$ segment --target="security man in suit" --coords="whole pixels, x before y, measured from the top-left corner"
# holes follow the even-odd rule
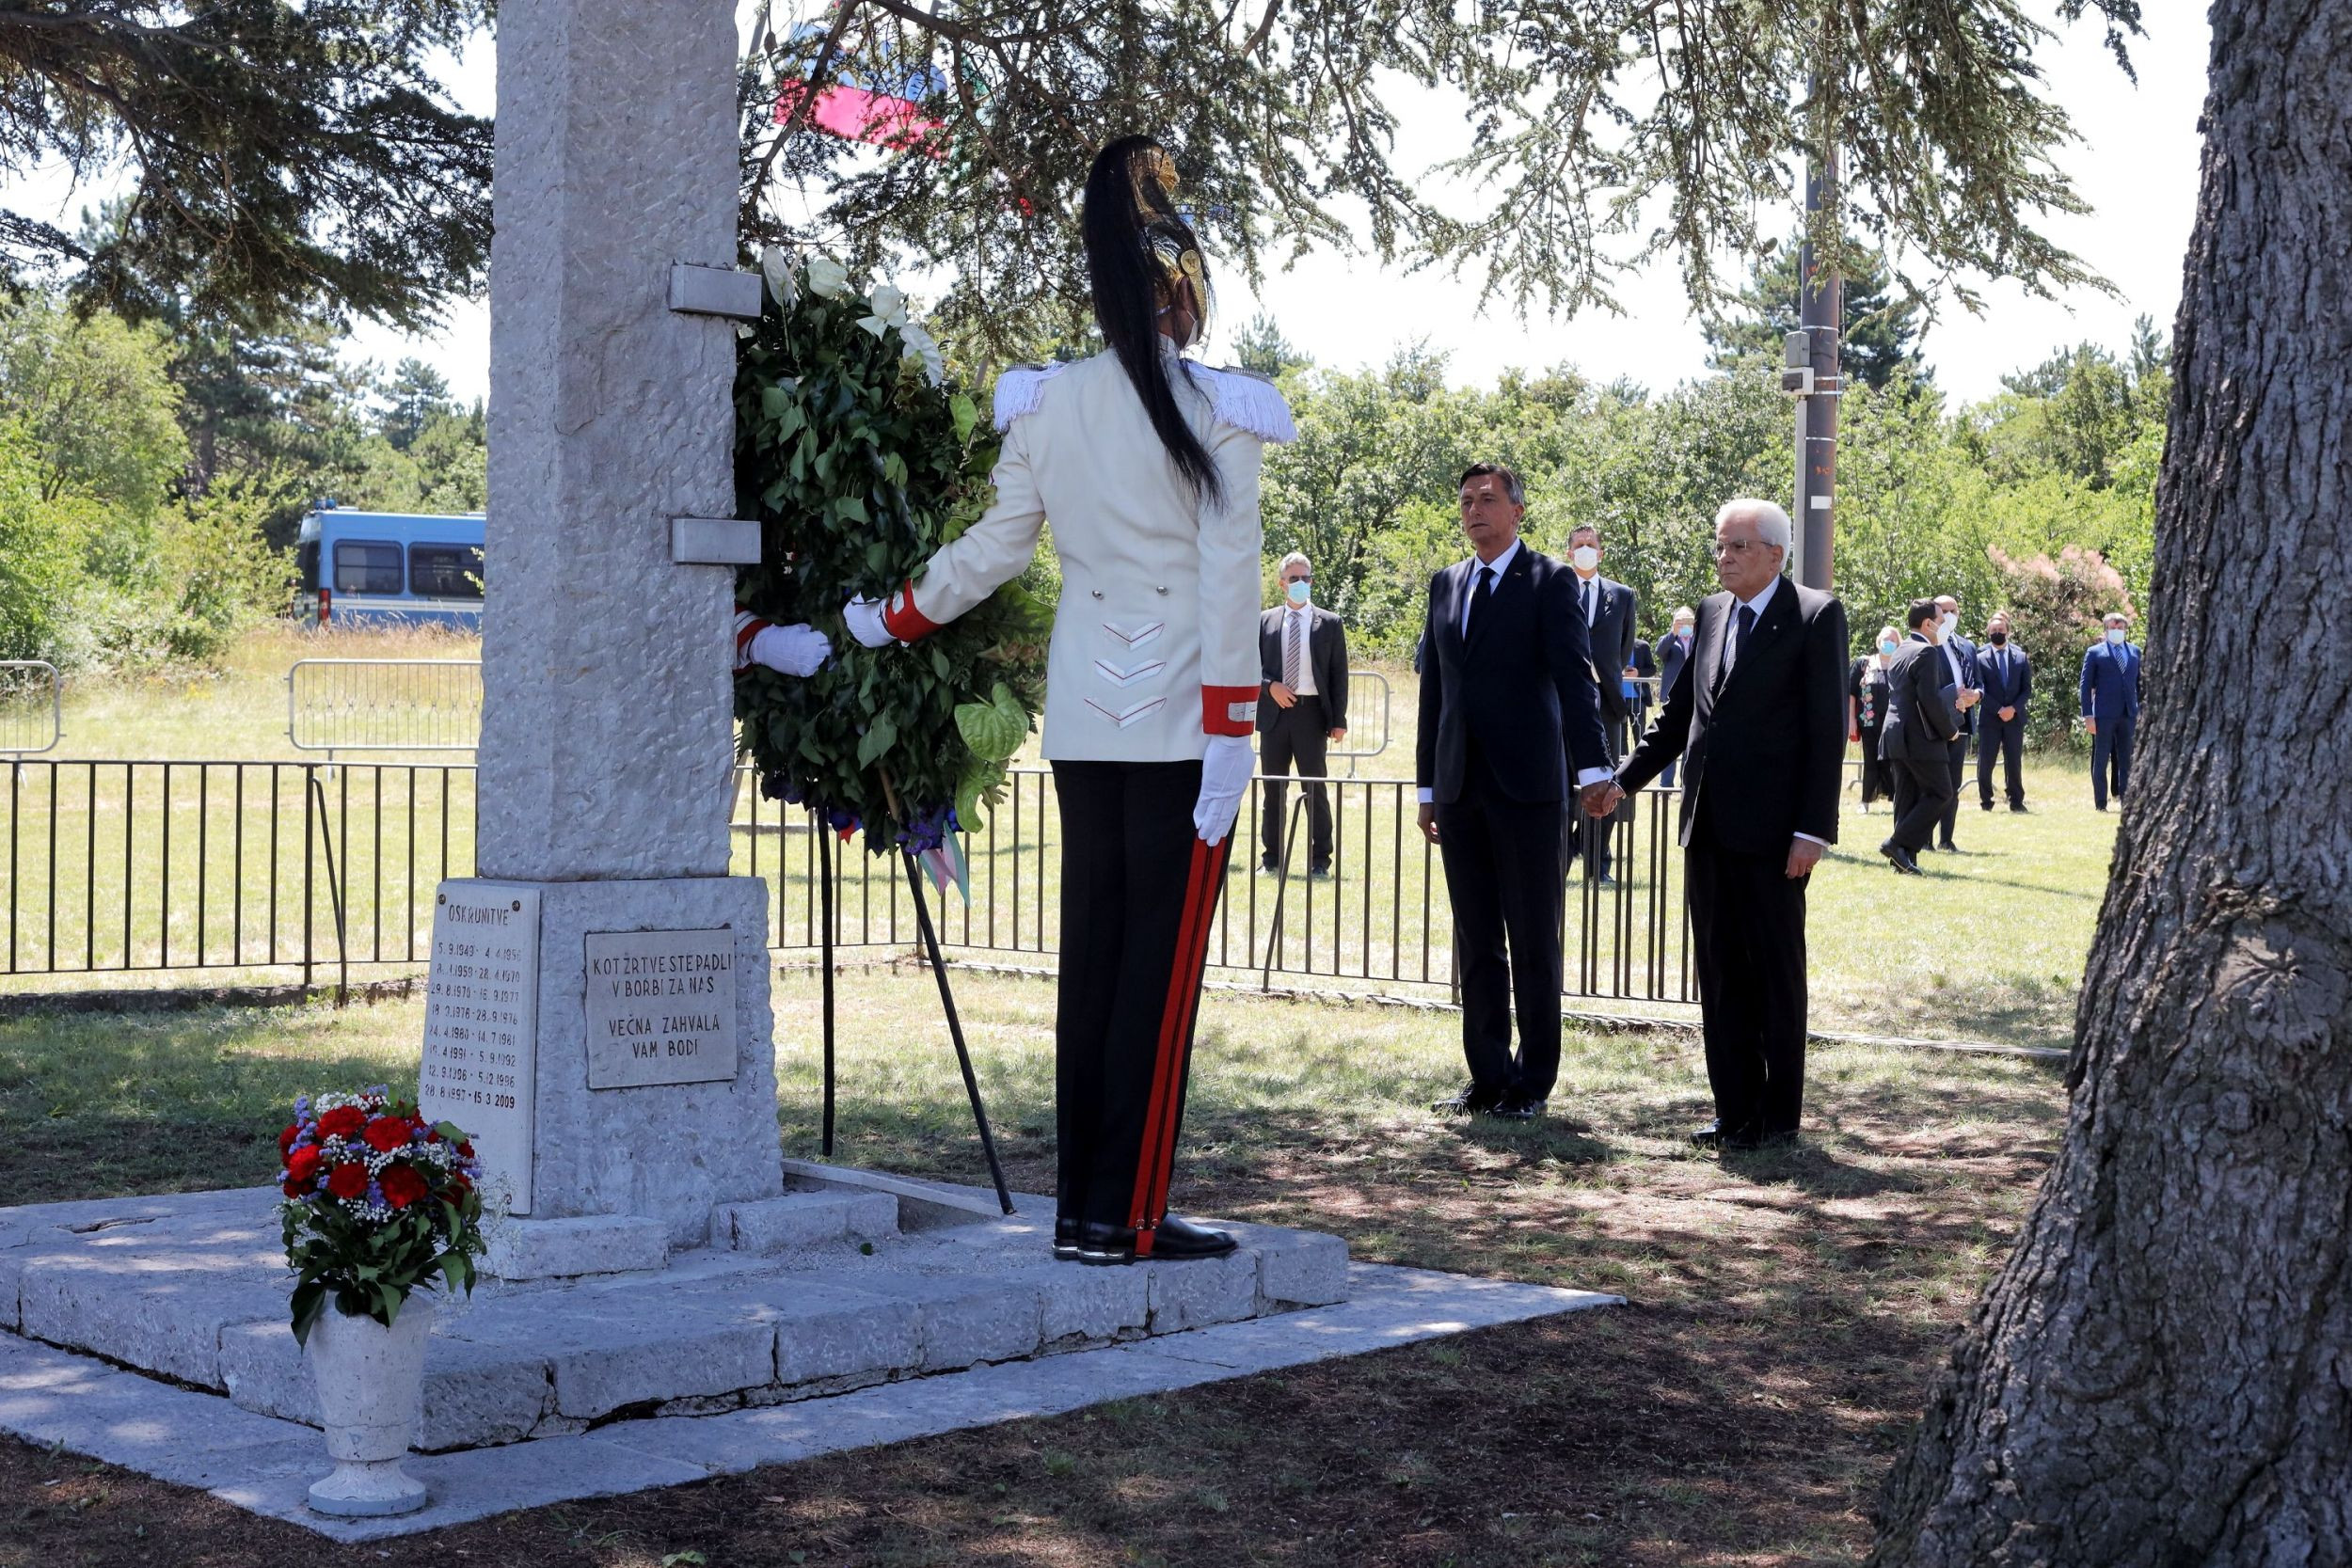
[[[2083,721],[2093,741],[2091,778],[2095,809],[2106,812],[2110,792],[2120,805],[2128,784],[2135,729],[2140,702],[2139,682],[2142,651],[2129,641],[2129,617],[2113,611],[2104,618],[2103,639],[2085,653],[2079,683],[2079,705]]]
[[[1575,576],[1574,591],[1584,620],[1612,764],[1627,753],[1635,704],[1625,693],[1625,679],[1636,673],[1633,659],[1636,636],[1637,594],[1629,587],[1599,576],[1603,548],[1597,528],[1584,523],[1569,533],[1570,560]],[[1570,815],[1568,847],[1586,867],[1586,876],[1601,885],[1612,885],[1611,822],[1595,822],[1580,812]]]
[[[1911,603],[1905,620],[1913,634],[1888,663],[1888,715],[1880,736],[1881,755],[1893,778],[1896,821],[1880,849],[1899,873],[1920,875],[1915,857],[1928,844],[1950,803],[1949,747],[1977,694],[1960,685],[1944,641],[1946,635],[1937,601],[1922,599]]]
[[[1440,849],[1457,933],[1456,956],[1469,1085],[1436,1109],[1528,1119],[1542,1115],[1557,1075],[1561,1035],[1563,884],[1558,873],[1571,782],[1588,809],[1608,791],[1611,773],[1583,610],[1577,602],[1575,575],[1560,562],[1526,547],[1518,535],[1526,502],[1520,478],[1503,465],[1480,462],[1462,475],[1457,500],[1471,558],[1438,572],[1430,582],[1415,765],[1422,832]],[[1519,1047],[1511,1047],[1515,1004]]]
[[[1263,378],[1198,367],[1181,356],[1200,337],[1210,299],[1199,242],[1173,204],[1175,164],[1156,142],[1129,135],[1100,151],[1087,182],[1081,222],[1095,318],[1107,347],[1091,358],[999,376],[993,418],[1004,437],[990,510],[881,604],[860,597],[844,610],[844,624],[866,647],[917,641],[976,606],[1028,566],[1048,518],[1063,580],[1050,644],[1041,750],[1053,768],[1060,815],[1062,964],[1056,1020],[1058,1180],[1055,1257],[1091,1265],[1218,1256],[1234,1250],[1233,1237],[1167,1212],[1206,945],[1240,802],[1252,774],[1263,569],[1260,481],[1263,445],[1295,436],[1284,401]]]
[[[1661,706],[1667,695],[1671,693],[1691,654],[1696,613],[1688,606],[1678,606],[1673,612],[1669,632],[1658,640],[1653,650],[1659,676],[1657,690]],[[1675,785],[1677,761],[1669,760],[1656,782],[1670,789]]]
[[[2007,800],[2010,812],[2023,814],[2027,811],[2022,779],[2022,755],[2031,682],[2029,658],[2011,642],[2009,618],[1997,612],[1987,625],[1987,645],[1977,650],[1976,662],[1984,696],[1979,709],[1978,781],[1981,810],[1994,810],[1993,770],[1996,753],[2004,764]]]
[[[1805,896],[1810,873],[1836,836],[1845,752],[1846,616],[1837,598],[1782,578],[1793,533],[1787,512],[1769,500],[1738,498],[1720,509],[1715,528],[1717,574],[1724,588],[1699,606],[1693,649],[1659,717],[1617,774],[1620,790],[1641,789],[1677,754],[1686,760],[1680,823],[1707,1064],[1717,1117],[1692,1135],[1698,1146],[1739,1149],[1797,1133],[1802,1113],[1806,1022]]]
[[[1947,594],[1935,599],[1942,631],[1941,645],[1960,689],[1981,690],[1981,678],[1976,664],[1978,646],[1959,633],[1959,603],[1955,596]],[[1960,795],[1965,776],[1969,738],[1976,734],[1976,708],[1973,705],[1961,710],[1962,729],[1947,747],[1951,789],[1939,827],[1940,832],[1935,847],[1946,851],[1956,851],[1954,837]]]
[[[1263,869],[1271,873],[1282,869],[1285,777],[1295,764],[1310,805],[1311,876],[1328,876],[1333,859],[1332,820],[1327,787],[1320,780],[1327,773],[1327,745],[1343,740],[1347,726],[1347,654],[1343,625],[1338,615],[1311,603],[1312,566],[1304,553],[1291,552],[1279,566],[1285,602],[1261,613],[1259,641],[1263,681],[1257,715],[1261,771],[1265,777],[1261,839]]]

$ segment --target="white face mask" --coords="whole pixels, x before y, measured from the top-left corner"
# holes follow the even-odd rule
[[[2106,639],[2111,646],[2122,646],[2126,642],[2127,633],[2125,628],[2112,627],[2106,630]]]
[[[1957,623],[1957,616],[1955,612],[1945,612],[1939,616],[1939,628],[1944,638],[1948,640],[1954,632]]]
[[[1574,566],[1581,572],[1590,573],[1597,569],[1600,552],[1596,547],[1589,546],[1576,547],[1571,554]]]

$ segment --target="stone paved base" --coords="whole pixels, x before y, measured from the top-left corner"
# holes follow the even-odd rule
[[[715,1213],[706,1247],[633,1259],[649,1266],[593,1277],[486,1281],[469,1301],[440,1303],[429,1351],[417,1475],[434,1487],[429,1509],[401,1520],[326,1521],[302,1507],[305,1489],[326,1467],[310,1372],[287,1327],[287,1285],[272,1189],[0,1209],[0,1430],[127,1465],[346,1540],[403,1532],[563,1498],[627,1492],[805,1456],[1150,1392],[1618,1298],[1391,1269],[1351,1268],[1339,1237],[1232,1225],[1243,1247],[1226,1259],[1092,1269],[1050,1259],[1051,1200],[1022,1196],[1009,1218],[973,1190],[795,1164],[790,1193]]]
[[[1623,1303],[1622,1297],[1359,1263],[1349,1267],[1346,1303],[1161,1336],[1139,1341],[872,1386],[833,1397],[707,1416],[673,1416],[616,1420],[586,1433],[410,1458],[407,1471],[429,1487],[427,1508],[399,1519],[333,1520],[310,1513],[303,1503],[309,1483],[328,1468],[319,1433],[304,1425],[243,1411],[219,1396],[172,1386],[14,1336],[0,1334],[0,1430],[212,1492],[230,1503],[349,1543],[418,1532],[524,1508],[677,1484],[813,1457],[1155,1393],[1528,1319]]]

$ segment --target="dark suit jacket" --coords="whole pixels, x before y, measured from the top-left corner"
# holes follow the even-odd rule
[[[1996,713],[2001,707],[2014,707],[2023,718],[2031,688],[2031,662],[2013,642],[2004,647],[1980,647],[1976,654],[1976,665],[1984,697],[1981,705],[1987,711]]]
[[[1656,659],[1649,644],[1637,639],[1634,643],[1629,662],[1645,680],[1653,678],[1659,673]],[[1632,705],[1637,721],[1645,714],[1659,693],[1657,689],[1647,684],[1637,684]]]
[[[1837,598],[1782,578],[1718,695],[1713,689],[1737,604],[1728,593],[1710,594],[1698,607],[1693,649],[1660,714],[1618,775],[1628,791],[1646,785],[1677,755],[1685,759],[1679,840],[1687,848],[1704,800],[1713,844],[1734,853],[1781,855],[1799,832],[1829,843],[1836,840],[1845,749],[1846,614]]]
[[[1318,606],[1311,606],[1306,654],[1328,729],[1346,727],[1348,666],[1343,625],[1338,615]],[[1275,715],[1282,711],[1263,688],[1282,678],[1283,666],[1282,632],[1286,608],[1278,606],[1262,612],[1260,637],[1263,678],[1256,727],[1262,732],[1271,727]]]
[[[1635,626],[1637,594],[1628,586],[1597,576],[1596,611],[1587,634],[1603,715],[1613,721],[1628,719],[1631,706],[1622,695],[1622,671],[1632,663],[1632,650],[1637,641]],[[1581,606],[1582,582],[1571,573],[1570,591]]]
[[[1888,716],[1880,738],[1880,755],[1887,761],[1903,760],[1940,764],[1948,761],[1948,743],[1963,733],[1949,665],[1939,646],[1915,639],[1905,643],[1893,657],[1888,672]]]
[[[1610,766],[1583,618],[1575,599],[1573,570],[1522,544],[1466,641],[1460,619],[1475,582],[1470,562],[1457,563],[1436,574],[1430,584],[1420,693],[1415,781],[1441,803],[1455,803],[1464,792],[1471,739],[1507,799],[1531,803],[1566,800],[1575,772]]]
[[[2087,650],[2078,685],[2081,717],[2135,721],[2139,706],[2140,650],[2127,642],[2121,649],[2109,647],[2103,640]]]

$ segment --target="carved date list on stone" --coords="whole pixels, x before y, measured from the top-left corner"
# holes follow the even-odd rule
[[[532,1091],[535,1069],[540,918],[539,890],[469,881],[444,883],[437,898],[418,1105],[429,1121],[452,1121],[469,1134],[483,1166],[485,1186],[494,1195],[502,1193],[509,1212],[529,1214],[532,1199]]]
[[[591,1090],[734,1080],[739,1063],[734,932],[723,927],[715,929],[587,933],[585,939],[588,1081]]]

